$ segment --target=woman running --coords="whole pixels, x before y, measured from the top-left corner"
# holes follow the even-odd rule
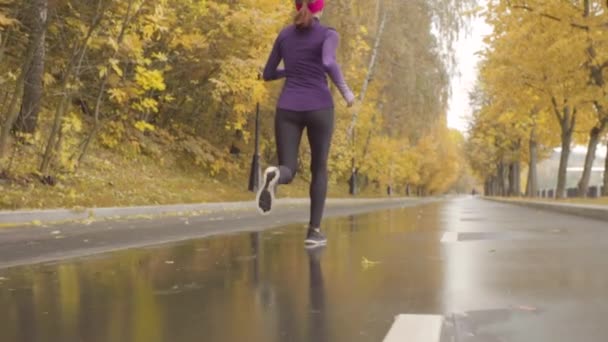
[[[310,186],[310,218],[309,227],[305,242],[307,246],[325,245],[326,239],[320,229],[327,193],[328,174],[327,163],[334,126],[334,104],[327,80],[326,73],[330,77],[341,93],[350,108],[354,103],[355,97],[345,82],[339,66],[336,61],[336,51],[340,38],[336,31],[323,25],[319,22],[324,6],[324,0],[296,0],[296,7],[298,11],[293,24],[287,27],[278,35],[263,73],[264,80],[268,81],[286,78],[282,92],[278,101],[275,122],[275,134],[279,166],[271,166],[264,171],[264,183],[258,192],[256,201],[261,214],[269,214],[272,208],[277,184],[290,184],[296,174],[299,146],[304,128],[306,128],[311,151],[311,164],[312,180]],[[282,59],[285,69],[277,69]]]

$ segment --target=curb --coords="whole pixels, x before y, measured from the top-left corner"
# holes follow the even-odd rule
[[[183,215],[197,213],[255,209],[255,201],[248,201],[244,202],[226,202],[148,206],[69,209],[0,211],[0,226],[8,226],[30,224],[48,224],[72,221],[125,218],[147,216],[151,217],[167,215]],[[414,200],[411,198],[372,198],[368,199],[328,199],[326,204],[335,205],[361,204],[368,203]],[[305,205],[309,203],[309,199],[299,198],[288,198],[276,201],[279,206],[292,205]]]
[[[539,201],[530,201],[510,200],[497,198],[485,197],[483,199],[501,203],[521,206],[543,210],[578,216],[606,221],[608,221],[608,206],[602,205],[589,205],[565,203],[554,203]]]

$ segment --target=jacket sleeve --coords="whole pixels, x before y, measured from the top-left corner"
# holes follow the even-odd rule
[[[326,72],[339,90],[343,97],[348,102],[353,101],[355,97],[354,95],[344,80],[343,74],[336,60],[336,53],[339,43],[339,34],[334,30],[330,29],[327,33],[323,45],[323,65]]]
[[[268,81],[277,80],[285,77],[285,69],[279,69],[278,67],[282,59],[280,48],[281,40],[281,35],[280,33],[275,41],[271,52],[263,72],[263,80]]]

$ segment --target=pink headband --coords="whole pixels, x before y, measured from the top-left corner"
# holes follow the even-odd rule
[[[324,9],[324,0],[312,0],[308,5],[309,10],[314,14],[320,12]],[[297,0],[296,3],[296,7],[298,11],[302,8],[302,2],[301,0]]]

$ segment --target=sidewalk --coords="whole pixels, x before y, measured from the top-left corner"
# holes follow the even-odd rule
[[[556,212],[566,214],[579,216],[601,220],[608,221],[608,205],[575,204],[573,203],[555,202],[551,201],[517,199],[490,197],[484,197],[484,199],[497,202],[516,205],[543,210]]]
[[[85,220],[92,221],[106,219],[139,218],[150,218],[166,216],[178,216],[204,214],[218,212],[245,210],[255,210],[255,201],[245,202],[227,202],[149,206],[97,208],[67,209],[32,210],[0,211],[0,226],[5,226],[51,224]],[[361,199],[328,199],[326,204],[358,204],[414,200],[414,198],[365,198]],[[278,206],[300,206],[309,204],[309,199],[299,198],[288,198],[277,200]]]

